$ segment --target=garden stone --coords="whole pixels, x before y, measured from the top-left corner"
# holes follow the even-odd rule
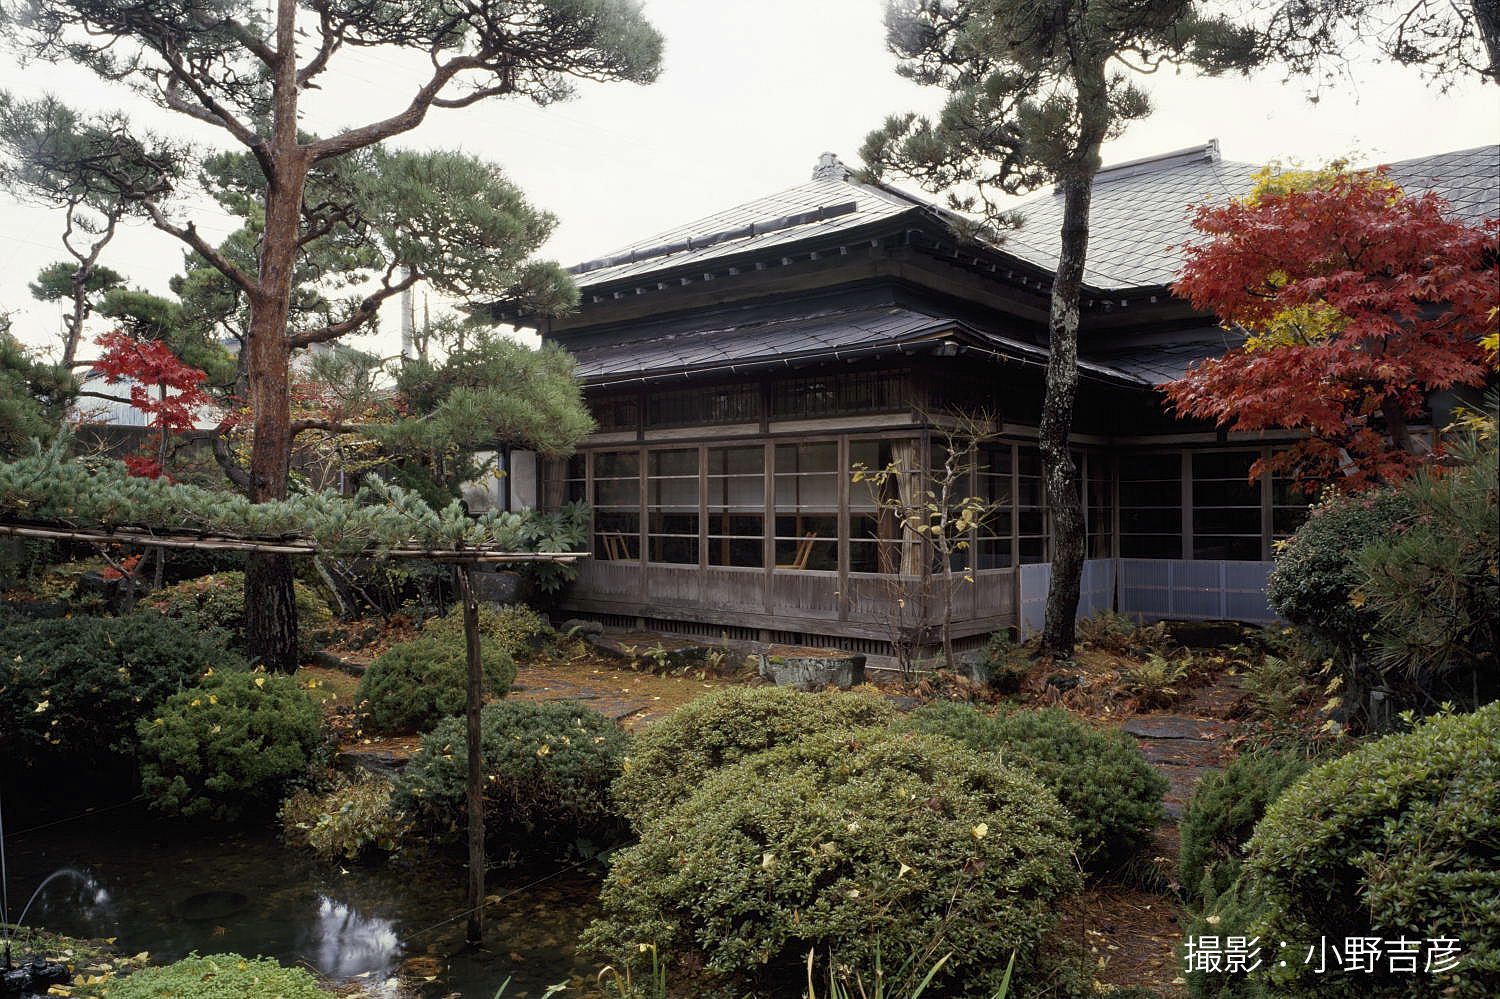
[[[491,572],[472,572],[470,578],[476,598],[500,605],[517,603],[522,583],[521,576],[514,571],[500,570]]]
[[[8,606],[16,613],[26,618],[38,620],[45,619],[59,619],[67,616],[71,606],[67,600],[14,600],[8,602]]]
[[[973,683],[979,686],[989,686],[991,679],[988,654],[983,649],[960,654],[956,659],[957,671]]]
[[[1066,692],[1079,686],[1081,682],[1081,676],[1059,673],[1053,673],[1046,678],[1046,684],[1062,692]]]
[[[779,686],[792,686],[806,688],[819,686],[852,687],[865,682],[865,656],[831,649],[807,649],[773,646],[765,652],[750,657],[757,663],[759,674]]]
[[[339,755],[341,764],[358,768],[376,777],[392,781],[402,773],[409,762],[409,757],[398,755],[388,749],[371,749],[356,746],[341,750]]]
[[[80,598],[91,597],[98,597],[109,611],[118,612],[121,608],[125,595],[122,577],[107,578],[98,570],[87,573],[80,577],[75,585],[75,596]]]
[[[588,619],[569,619],[562,622],[558,627],[558,631],[565,635],[570,634],[586,638],[592,636],[602,635],[604,631],[604,625],[600,622]]]

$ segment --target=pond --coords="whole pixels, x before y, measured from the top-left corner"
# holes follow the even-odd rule
[[[491,871],[487,891],[504,899],[487,911],[484,947],[470,950],[463,942],[465,872],[459,864],[440,861],[377,866],[331,865],[281,843],[273,830],[190,827],[166,823],[133,804],[54,824],[31,815],[7,824],[8,893],[14,916],[45,880],[24,922],[75,937],[111,938],[124,953],[147,951],[161,964],[189,954],[231,951],[307,966],[327,976],[380,982],[403,967],[408,976],[433,978],[420,986],[423,999],[490,999],[508,976],[513,978],[505,999],[536,999],[548,986],[577,976],[590,979],[598,969],[576,961],[573,944],[596,910],[598,879],[576,871],[529,870]]]

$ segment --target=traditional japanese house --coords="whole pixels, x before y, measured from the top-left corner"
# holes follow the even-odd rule
[[[929,546],[895,520],[881,501],[918,496],[955,413],[983,413],[998,436],[982,445],[961,489],[1000,504],[969,539],[953,601],[954,635],[970,645],[999,628],[1039,626],[1048,578],[1048,520],[1035,441],[1042,397],[1048,301],[1062,200],[1044,193],[1021,206],[1028,224],[996,246],[972,241],[957,216],[886,185],[859,183],[833,155],[824,154],[809,182],[722,212],[572,268],[583,295],[577,314],[540,323],[496,305],[495,318],[530,325],[574,353],[598,427],[573,458],[544,474],[544,502],[585,499],[593,506],[593,554],[566,598],[567,610],[612,624],[693,635],[834,646],[884,656],[899,630],[910,635],[937,614]],[[1236,342],[1212,317],[1196,313],[1169,292],[1190,203],[1246,192],[1255,165],[1223,161],[1213,143],[1104,169],[1096,182],[1080,336],[1080,384],[1073,432],[1089,531],[1080,614],[1107,607],[1146,617],[1271,620],[1264,593],[1272,546],[1303,518],[1307,500],[1280,481],[1247,482],[1249,464],[1279,444],[1274,436],[1245,437],[1173,419],[1155,386]],[[1436,188],[1469,220],[1496,213],[1500,149],[1487,147],[1394,165],[1395,179],[1414,188]],[[877,470],[894,463],[904,470],[878,491],[850,475],[856,465]]]

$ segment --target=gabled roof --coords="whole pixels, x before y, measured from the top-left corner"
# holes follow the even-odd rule
[[[696,375],[717,375],[727,378],[772,366],[789,367],[891,353],[949,339],[982,353],[1045,364],[1046,350],[1031,344],[992,333],[951,317],[933,315],[895,305],[859,306],[827,308],[756,318],[736,313],[673,329],[653,331],[639,338],[592,346],[573,346],[578,376],[586,385],[597,386]],[[1089,374],[1121,383],[1143,385],[1148,381],[1091,361],[1080,361],[1080,368]]]
[[[1181,265],[1180,254],[1166,249],[1200,237],[1189,224],[1190,206],[1210,199],[1219,200],[1248,194],[1257,164],[1221,160],[1216,139],[1200,146],[1104,168],[1096,178],[1091,205],[1085,284],[1099,291],[1117,291],[1170,284]],[[1411,191],[1433,190],[1453,204],[1453,216],[1470,224],[1500,214],[1500,146],[1493,145],[1390,164],[1392,178]],[[1055,192],[1023,200],[1015,209],[1026,218],[1022,229],[1005,233],[1004,249],[1048,270],[1056,267],[1063,210],[1062,194]]]

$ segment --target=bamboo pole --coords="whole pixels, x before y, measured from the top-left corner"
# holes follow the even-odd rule
[[[468,758],[467,775],[468,859],[469,867],[467,902],[468,916],[466,938],[470,944],[479,944],[482,939],[482,912],[485,894],[485,822],[483,797],[481,712],[483,700],[483,677],[478,630],[478,609],[468,565],[458,567],[467,657],[466,729]]]

